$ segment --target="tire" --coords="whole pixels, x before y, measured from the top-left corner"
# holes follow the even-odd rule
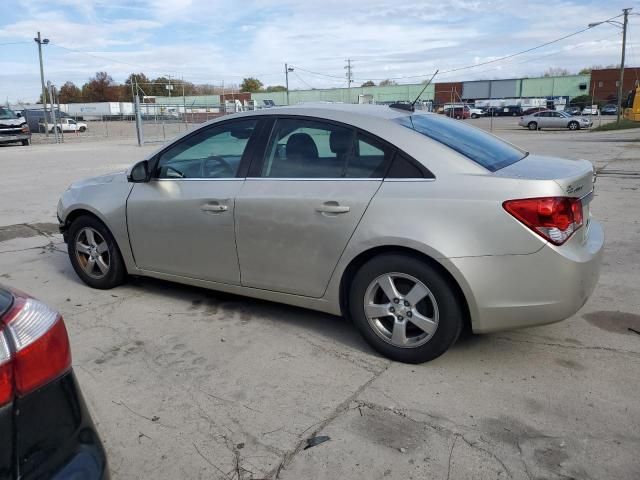
[[[30,141],[29,139],[25,139],[21,141],[21,144],[24,146],[28,146],[30,145]]]
[[[85,132],[86,131],[86,127],[83,126],[79,128],[80,133],[81,132]]]
[[[56,130],[58,133],[62,133],[62,129],[60,127],[56,127]]]
[[[579,123],[575,121],[571,121],[570,123],[569,121],[568,128],[571,130],[579,130],[580,128],[580,127]]]
[[[450,282],[432,266],[411,256],[399,254],[382,254],[370,260],[360,268],[354,277],[349,289],[349,312],[354,323],[366,341],[381,354],[393,360],[416,364],[432,360],[441,355],[453,345],[459,336],[463,325],[463,310]],[[385,294],[382,286],[389,277],[399,296],[393,299]],[[415,295],[409,292],[423,292]]]
[[[455,115],[455,119],[459,120],[461,117],[459,115]]]
[[[537,130],[538,128],[537,122],[532,122],[534,121],[530,122],[529,122],[528,126],[527,124],[528,129],[534,131],[532,130]]]
[[[98,289],[110,289],[123,283],[126,276],[126,270],[118,247],[113,237],[104,224],[94,217],[83,215],[74,220],[69,229],[68,242],[68,254],[72,265],[77,275],[90,287]],[[88,236],[88,231],[91,231],[94,242]],[[95,247],[91,252],[85,247]],[[94,259],[92,268],[91,266],[90,259]]]
[[[475,119],[479,118],[479,115],[478,115],[474,113],[474,114],[471,115],[472,120],[473,119]]]

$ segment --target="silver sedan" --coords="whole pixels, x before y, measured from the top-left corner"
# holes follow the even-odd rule
[[[602,227],[590,216],[594,173],[591,163],[532,155],[476,128],[437,115],[414,112],[403,106],[394,108],[368,105],[308,105],[234,114],[208,123],[166,145],[125,171],[84,180],[70,186],[59,200],[58,215],[72,265],[80,278],[93,288],[108,289],[123,283],[128,275],[141,275],[305,307],[351,318],[366,340],[382,354],[403,362],[424,362],[443,354],[456,340],[464,327],[481,333],[560,321],[572,315],[584,304],[597,283],[604,240]]]
[[[573,116],[563,111],[548,110],[521,117],[518,124],[531,130],[539,130],[543,128],[550,128],[561,129],[578,130],[582,128],[588,128],[592,126],[592,120],[581,116]]]

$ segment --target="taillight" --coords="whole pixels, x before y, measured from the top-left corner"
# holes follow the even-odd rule
[[[68,371],[71,365],[71,355],[67,332],[61,316],[45,304],[32,298],[16,297],[12,307],[3,317],[4,328],[0,334],[0,405],[6,403],[14,397],[24,395],[40,387]],[[5,359],[3,364],[3,354]]]
[[[521,199],[505,201],[503,205],[504,209],[529,228],[547,240],[556,245],[560,245],[567,241],[576,230],[582,226],[583,220],[582,202],[579,198],[569,197],[546,197],[540,198]]]

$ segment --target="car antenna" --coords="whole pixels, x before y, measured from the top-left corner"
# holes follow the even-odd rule
[[[404,110],[414,112],[415,110],[415,105],[421,96],[427,88],[431,83],[439,71],[438,69],[437,69],[416,98],[411,104],[400,103],[396,103],[389,105],[391,108]]]

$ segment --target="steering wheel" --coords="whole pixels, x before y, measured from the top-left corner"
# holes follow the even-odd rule
[[[216,155],[212,155],[203,160],[202,166],[202,174],[203,178],[214,178],[220,176],[220,170],[228,172],[230,176],[234,175],[235,171],[231,165],[223,157]]]

